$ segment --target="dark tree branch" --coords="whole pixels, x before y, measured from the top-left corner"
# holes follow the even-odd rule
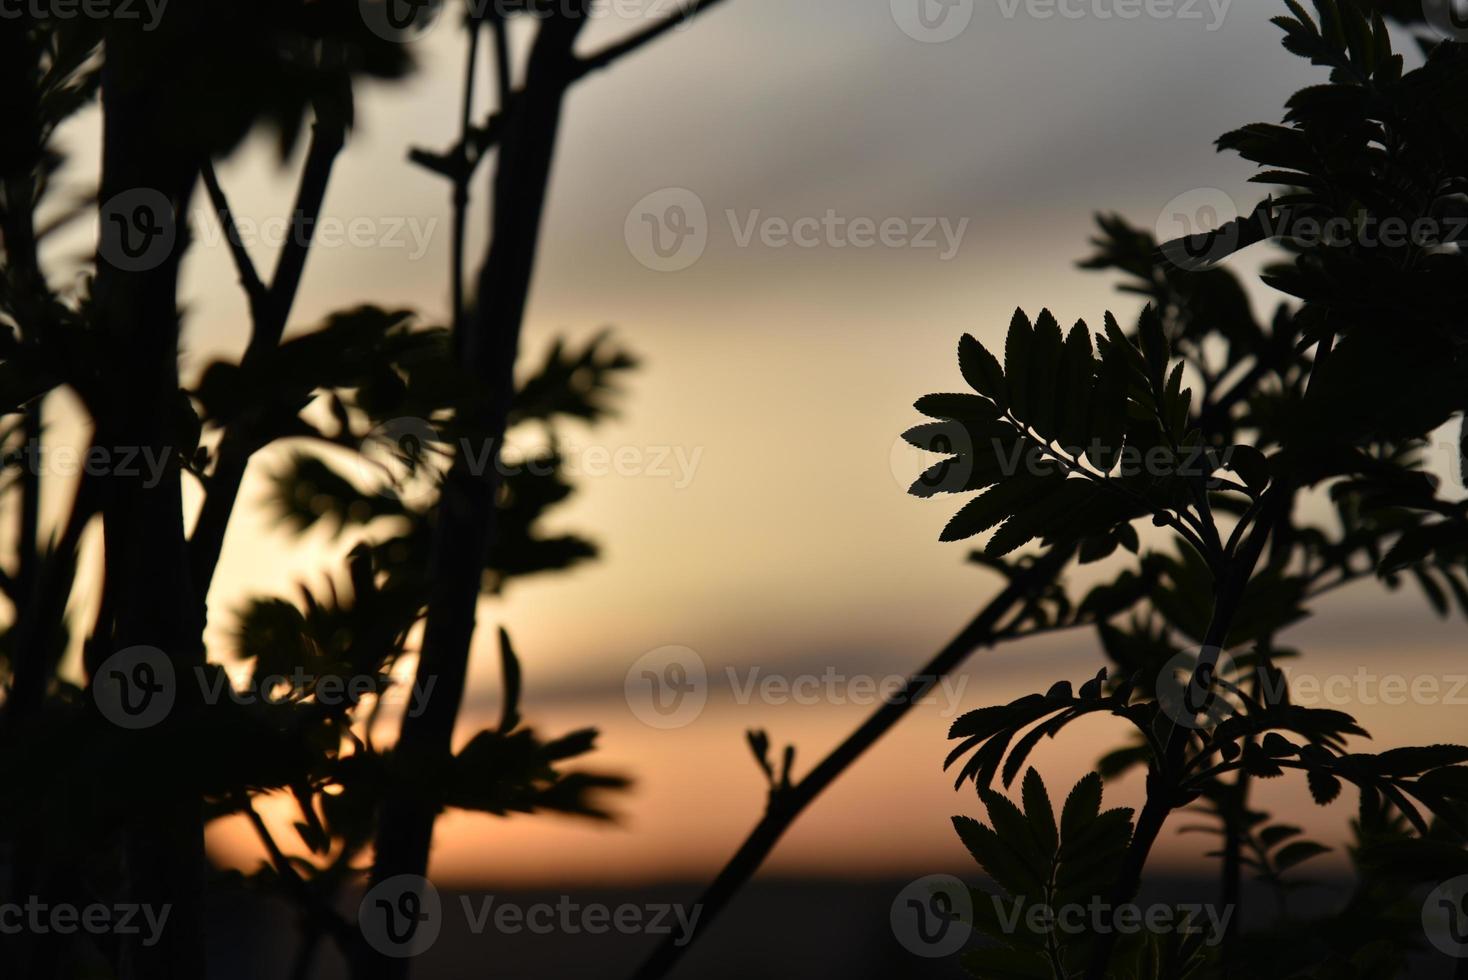
[[[349,82],[343,77],[342,88],[335,97],[318,99],[315,108],[317,115],[299,183],[289,236],[279,255],[270,286],[256,297],[242,271],[247,293],[251,295],[252,331],[243,361],[246,366],[256,365],[279,345],[295,300],[336,158],[343,147],[350,110]],[[223,543],[250,458],[260,448],[249,434],[233,429],[226,431],[218,448],[218,460],[208,482],[205,499],[189,540],[189,557],[192,577],[201,597],[206,598],[223,548]]]
[[[493,34],[495,48],[494,61],[496,76],[496,105],[499,112],[505,112],[513,95],[513,72],[512,57],[509,45],[508,27],[504,17],[493,17],[490,23]],[[462,137],[466,139],[469,135],[466,130]]]
[[[1281,513],[1287,511],[1293,499],[1294,485],[1284,478],[1269,488],[1263,498],[1259,518],[1236,556],[1229,560],[1218,580],[1212,617],[1203,641],[1198,666],[1189,682],[1191,687],[1211,688],[1211,678],[1241,605],[1245,590]],[[1183,771],[1188,739],[1174,720],[1164,740],[1165,756],[1148,771],[1147,800],[1139,816],[1123,865],[1122,872],[1113,895],[1112,908],[1119,908],[1135,896],[1149,855],[1171,811],[1190,802],[1176,784]],[[1086,974],[1088,980],[1103,980],[1118,936],[1113,928],[1100,935]]]
[[[241,285],[247,296],[253,322],[258,322],[262,317],[268,289],[260,279],[254,264],[245,247],[226,196],[221,186],[212,161],[205,159],[201,169],[201,176],[216,215],[225,233],[225,238],[238,273]]]
[[[312,927],[307,948],[314,950],[315,937],[319,936],[319,930],[324,929],[331,934],[348,960],[359,960],[362,954],[362,936],[359,930],[339,914],[311,885],[296,869],[292,861],[280,847],[263,819],[245,794],[239,802],[269,856],[273,867],[299,903],[307,909]]]
[[[694,939],[702,937],[735,894],[749,881],[790,826],[810,804],[903,717],[938,681],[952,673],[976,650],[996,644],[1003,638],[1001,624],[1011,611],[1054,582],[1074,554],[1074,548],[1057,547],[1019,574],[917,674],[911,675],[903,689],[877,709],[867,720],[796,785],[772,795],[770,808],[732,858],[700,896],[696,906],[702,910],[694,936],[664,939],[634,975],[634,980],[657,980],[669,973]]]
[[[471,176],[487,153],[497,145],[503,136],[505,109],[521,92],[510,90],[508,47],[503,38],[503,23],[496,20],[498,63],[503,66],[500,73],[502,92],[511,93],[500,100],[500,109],[488,118],[484,126],[470,131],[469,136],[442,154],[419,148],[410,149],[408,158],[426,169],[452,180],[456,179],[461,160],[469,167]],[[569,80],[575,82],[596,71],[604,69],[716,6],[725,0],[699,0],[686,9],[599,51],[574,61]]]
[[[472,170],[466,158],[461,158],[455,167],[452,198],[453,218],[451,268],[451,291],[452,325],[455,337],[463,334],[465,309],[464,272],[466,226]],[[482,26],[479,20],[471,20],[468,27],[470,37],[466,62],[460,121],[460,138],[457,147],[460,154],[467,152],[473,105],[477,63]],[[502,20],[495,19],[497,33],[502,33]]]
[[[157,454],[168,466],[157,480],[120,470],[108,474],[103,503],[105,585],[102,606],[115,611],[115,619],[95,647],[150,646],[163,652],[179,677],[204,663],[202,600],[191,579],[187,557],[181,479],[175,451],[179,390],[179,277],[186,236],[177,235],[178,242],[146,269],[125,269],[113,263],[104,247],[97,256],[93,295],[98,340],[109,369],[98,385],[95,412],[99,444]],[[190,52],[199,42],[203,12],[197,5],[172,13],[150,32],[120,24],[107,28],[101,72],[102,152],[99,200],[110,201],[144,187],[156,193],[165,210],[153,220],[181,227],[196,186],[203,152],[197,127],[182,108],[176,92],[194,82]],[[121,823],[132,902],[174,909],[169,925],[157,943],[119,945],[113,969],[156,980],[196,980],[206,974],[204,813],[198,792],[164,764],[157,747],[178,745],[202,708],[202,698],[182,684],[170,717],[146,733],[133,795]]]
[[[725,0],[697,0],[678,13],[673,14],[619,42],[578,60],[573,80],[578,80],[593,72],[606,68],[624,57],[633,53],[667,33],[682,26]]]
[[[511,100],[492,190],[490,247],[477,287],[478,303],[454,344],[464,368],[481,385],[481,396],[461,411],[468,428],[482,435],[486,447],[501,444],[514,392],[514,370],[565,95],[573,79],[575,41],[586,22],[589,0],[579,0],[541,21],[522,90]],[[496,530],[495,509],[501,479],[498,467],[478,468],[461,452],[443,483],[427,581],[432,582],[416,680],[435,684],[435,695],[420,714],[405,716],[394,757],[403,772],[440,771],[452,757],[452,737],[464,692],[485,560]],[[398,784],[382,807],[372,879],[374,885],[401,874],[425,874],[439,802]],[[367,975],[375,980],[399,980],[407,975],[407,962],[378,956]]]

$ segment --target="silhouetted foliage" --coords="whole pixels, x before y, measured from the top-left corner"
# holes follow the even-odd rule
[[[566,424],[594,425],[608,417],[633,358],[605,332],[578,346],[557,339],[534,369],[516,379],[519,319],[491,322],[515,341],[489,358],[464,313],[462,200],[458,200],[452,325],[424,326],[412,312],[362,305],[285,333],[335,159],[352,129],[354,82],[404,78],[412,49],[369,30],[356,3],[216,5],[179,12],[148,28],[85,17],[0,18],[0,439],[6,447],[0,486],[21,530],[12,571],[0,571],[0,590],[11,607],[0,642],[3,690],[0,832],[8,856],[0,892],[84,905],[96,898],[154,902],[175,909],[173,928],[147,949],[120,937],[26,936],[5,945],[5,975],[203,977],[205,887],[234,879],[205,866],[203,823],[243,815],[257,833],[268,858],[245,882],[298,903],[304,931],[295,976],[309,974],[320,939],[330,937],[359,976],[382,968],[357,927],[336,912],[338,895],[363,884],[389,801],[409,799],[433,817],[448,807],[497,815],[551,811],[606,821],[605,793],[625,787],[623,778],[567,768],[594,748],[594,730],[542,738],[522,718],[520,663],[504,630],[499,637],[503,698],[500,722],[444,754],[406,752],[380,729],[429,713],[437,662],[395,710],[396,664],[420,651],[436,588],[460,588],[472,608],[519,577],[566,569],[598,553],[586,537],[545,532],[542,519],[574,492],[560,448]],[[202,635],[214,572],[250,461],[273,466],[269,510],[285,530],[351,542],[343,565],[287,594],[255,596],[233,611],[233,650],[205,652]],[[223,228],[248,305],[250,338],[242,357],[211,362],[190,388],[179,382],[178,273],[190,246],[187,204],[201,182]],[[291,158],[311,119],[289,238],[267,283],[240,238],[213,164],[260,128],[274,133],[283,165]],[[140,189],[158,194],[171,212],[147,214],[178,233],[166,257],[125,269],[105,246],[74,289],[55,288],[40,266],[39,245],[76,218]],[[156,482],[88,467],[52,540],[41,540],[37,456],[49,439],[42,408],[62,388],[77,396],[98,448],[159,460]],[[105,134],[99,186],[38,227],[37,214],[63,161],[54,135],[101,92]],[[589,58],[556,63],[561,89],[714,4],[704,2]],[[452,175],[463,186],[492,147],[518,159],[531,138],[512,123],[471,129],[478,149]],[[104,530],[106,567],[95,613],[75,599],[91,569],[78,563],[84,534],[97,522]],[[528,288],[539,204],[497,244]],[[460,708],[468,632],[457,687],[446,677],[431,717],[451,732]],[[569,44],[587,9],[577,4],[542,21],[545,34]],[[121,686],[125,715],[167,700],[162,719],[122,721],[107,709],[106,685]],[[442,498],[453,492],[488,514],[477,537]],[[277,840],[266,798],[294,808],[295,841]],[[204,502],[187,534],[181,485],[188,473]],[[501,84],[499,113],[537,101],[541,88],[513,94]],[[450,581],[434,557],[456,547],[470,559]],[[524,198],[545,171],[502,182],[505,198]],[[468,22],[470,37],[505,24],[499,10]],[[119,652],[147,651],[144,663],[109,669]],[[507,439],[534,447],[514,463],[501,454]],[[480,295],[476,311],[501,300],[496,292]]]
[[[1314,16],[1288,0],[1289,15],[1276,18],[1288,50],[1330,70],[1329,80],[1291,97],[1283,124],[1248,125],[1218,142],[1262,168],[1253,180],[1281,188],[1246,217],[1183,240],[1161,243],[1117,217],[1103,216],[1088,269],[1116,272],[1147,305],[1131,331],[1107,313],[1103,331],[1015,313],[1001,358],[965,336],[958,362],[973,393],[928,395],[915,406],[934,421],[907,433],[913,445],[945,455],[911,489],[919,497],[975,493],[942,532],[952,542],[991,532],[977,561],[1005,570],[1005,557],[1031,541],[1127,566],[1077,604],[1058,594],[1034,626],[1094,625],[1111,667],[1073,693],[1070,684],[961,717],[951,729],[960,783],[974,781],[993,827],[957,817],[958,833],[994,882],[1015,898],[1119,906],[1133,899],[1152,845],[1170,814],[1186,807],[1206,818],[1198,830],[1220,836],[1225,902],[1236,906],[1245,869],[1287,891],[1295,867],[1327,850],[1248,802],[1250,781],[1298,774],[1320,806],[1354,790],[1357,892],[1341,913],[1308,929],[1281,916],[1277,928],[1227,940],[1216,963],[1203,950],[1117,940],[1116,929],[1066,936],[996,926],[985,901],[975,899],[975,926],[1002,944],[969,955],[976,976],[1375,976],[1402,975],[1409,953],[1426,945],[1412,888],[1462,872],[1468,829],[1468,748],[1451,744],[1353,752],[1350,740],[1369,736],[1346,712],[1293,705],[1280,663],[1299,654],[1275,643],[1325,592],[1371,577],[1392,589],[1411,578],[1437,614],[1468,613],[1468,504],[1444,494],[1440,478],[1423,468],[1434,432],[1468,408],[1468,334],[1462,325],[1468,275],[1458,220],[1465,214],[1468,56],[1463,45],[1419,38],[1425,61],[1408,71],[1382,18],[1344,0],[1316,0]],[[1135,736],[1098,763],[1107,779],[1142,765],[1147,771],[1145,808],[1095,817],[1093,839],[1068,851],[1035,771],[1023,781],[1024,811],[990,788],[997,777],[1009,787],[1038,743],[1096,711],[1126,719]],[[1267,240],[1287,253],[1264,270],[1263,282],[1291,298],[1260,322],[1237,275],[1218,264],[1236,252]],[[1133,523],[1142,518],[1173,531],[1175,546],[1140,537]],[[1300,503],[1308,493],[1330,502],[1335,521],[1316,522]],[[1415,230],[1397,240],[1361,233],[1387,224]],[[1067,854],[1102,873],[1066,879]],[[1100,796],[1099,778],[1089,777],[1077,794]]]

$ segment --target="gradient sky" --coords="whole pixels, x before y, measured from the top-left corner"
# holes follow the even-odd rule
[[[915,501],[902,492],[922,463],[895,443],[919,395],[960,385],[953,349],[963,331],[997,343],[1014,307],[1051,307],[1062,322],[1136,312],[1108,279],[1077,270],[1096,211],[1117,211],[1150,228],[1179,194],[1212,187],[1251,207],[1248,164],[1212,151],[1218,134],[1249,121],[1277,121],[1287,94],[1320,77],[1277,45],[1273,2],[1196,7],[1203,19],[1107,17],[1109,0],[1068,4],[1083,17],[1034,17],[1045,5],[979,0],[968,28],[947,43],[921,43],[900,30],[891,0],[729,0],[722,8],[575,89],[569,103],[526,332],[532,358],[557,334],[583,339],[606,325],[644,359],[617,423],[572,433],[572,448],[678,453],[697,464],[687,475],[586,475],[553,526],[586,532],[603,546],[605,559],[567,575],[521,583],[483,609],[464,735],[485,724],[498,708],[492,625],[510,627],[526,665],[526,714],[548,733],[593,724],[605,733],[595,763],[636,778],[615,829],[558,820],[452,815],[440,825],[433,870],[445,879],[536,882],[705,876],[722,863],[763,809],[763,782],[742,740],[755,725],[799,746],[798,773],[843,737],[866,712],[852,705],[736,705],[720,686],[696,722],[671,733],[643,726],[622,697],[624,674],[645,652],[673,644],[694,649],[715,677],[756,665],[771,674],[894,674],[919,666],[997,589],[994,578],[964,563],[966,548],[936,541],[956,503]],[[407,85],[369,87],[326,203],[327,217],[411,222],[429,234],[421,257],[404,248],[321,247],[313,250],[292,328],[307,328],[333,309],[369,302],[445,315],[449,189],[405,160],[407,146],[446,147],[455,131],[463,40],[447,17],[417,46],[422,68]],[[951,710],[921,708],[802,819],[769,865],[776,872],[919,874],[962,864],[947,816],[982,809],[940,771]],[[1285,640],[1310,651],[1312,670],[1450,675],[1461,668],[1461,634],[1427,620],[1418,595],[1387,599],[1371,584],[1336,595]],[[236,514],[211,600],[213,656],[227,657],[228,611],[253,591],[289,595],[298,580],[319,581],[345,543],[287,538],[255,507]],[[942,219],[967,231],[951,259],[932,249],[741,246],[725,212],[762,218]],[[1092,634],[1069,634],[979,655],[961,679],[961,711],[1091,676],[1102,662]],[[186,261],[186,377],[244,348],[247,312],[225,249],[207,234]],[[637,202],[670,187],[693,193],[708,213],[708,248],[692,268],[669,274],[644,267],[626,235]],[[287,213],[298,159],[281,168],[262,138],[220,168],[237,212],[260,222]],[[1073,729],[1034,756],[1057,795],[1086,770],[1120,730],[1100,720]],[[1444,741],[1461,728],[1462,708],[1359,706],[1363,722],[1399,743]],[[1309,808],[1302,788],[1267,784],[1259,792],[1328,841],[1341,838],[1351,807]],[[67,131],[73,181],[95,173],[95,114]],[[591,25],[588,49],[637,28],[637,18],[606,14]],[[247,860],[252,842],[227,825],[212,834],[217,854]],[[1201,837],[1166,841],[1160,861],[1196,863]],[[52,251],[68,274],[90,241],[81,228]],[[268,457],[254,466],[242,500],[259,502]],[[1138,802],[1135,781],[1108,788],[1108,802]],[[477,209],[471,255],[481,248],[484,217]]]

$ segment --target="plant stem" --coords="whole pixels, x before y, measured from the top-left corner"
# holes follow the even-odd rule
[[[256,366],[278,347],[298,292],[336,158],[344,146],[350,103],[349,82],[343,77],[339,90],[315,101],[316,116],[292,214],[292,232],[281,249],[269,288],[263,288],[243,247],[231,250],[251,304],[252,333],[242,362],[247,368]],[[191,573],[200,598],[206,600],[247,467],[258,445],[249,434],[233,429],[226,431],[218,449],[218,460],[208,482],[206,496],[188,543]],[[209,167],[205,169],[206,188],[231,241],[233,222],[222,190]]]
[[[111,635],[96,639],[103,647],[151,646],[163,652],[180,678],[204,661],[202,604],[191,580],[185,546],[181,478],[174,446],[178,405],[179,279],[183,245],[176,244],[145,269],[123,269],[99,253],[94,289],[97,333],[109,371],[101,383],[96,411],[100,445],[132,448],[167,461],[167,469],[155,483],[120,471],[108,477],[103,511],[106,577],[104,603],[117,612]],[[130,900],[145,907],[173,908],[168,927],[155,945],[129,944],[119,957],[131,961],[132,974],[155,980],[195,980],[206,975],[204,904],[205,857],[203,804],[187,779],[179,779],[170,756],[183,742],[203,703],[183,684],[169,719],[144,733],[128,734],[138,756],[136,790],[123,818]],[[117,24],[107,32],[101,74],[103,121],[100,201],[109,202],[145,187],[158,195],[166,212],[152,218],[181,230],[197,179],[201,155],[195,126],[172,110],[180,88],[191,84],[186,53],[197,42],[201,9],[190,8],[164,20],[153,32]]]
[[[464,410],[468,427],[497,449],[503,437],[514,392],[514,371],[565,94],[574,77],[574,44],[587,19],[587,0],[580,0],[542,20],[527,69],[525,88],[511,103],[493,184],[490,250],[480,277],[476,307],[456,343],[464,369],[482,385],[482,398]],[[431,594],[417,672],[418,683],[434,685],[435,696],[420,714],[405,716],[395,754],[398,773],[443,773],[452,759],[452,737],[464,691],[484,565],[494,536],[496,502],[502,478],[494,461],[482,472],[461,452],[443,484],[430,562]],[[406,874],[425,875],[439,802],[403,784],[383,804],[372,883]],[[377,980],[393,980],[407,976],[407,961],[376,956],[365,974]]]
[[[1268,490],[1258,523],[1246,539],[1240,554],[1229,562],[1218,582],[1213,614],[1203,642],[1198,666],[1190,682],[1190,688],[1202,687],[1212,675],[1242,601],[1245,590],[1273,528],[1275,515],[1288,506],[1293,496],[1293,485],[1281,480]],[[1112,910],[1131,900],[1139,889],[1142,872],[1157,838],[1171,811],[1191,801],[1179,793],[1178,781],[1183,774],[1188,738],[1178,730],[1183,726],[1174,722],[1165,740],[1165,755],[1149,770],[1146,802],[1138,819],[1117,886],[1112,895]],[[1100,934],[1086,975],[1089,980],[1103,980],[1117,940],[1117,930],[1111,929]]]
[[[904,716],[918,700],[942,678],[953,672],[977,649],[995,644],[1000,638],[1000,625],[1011,610],[1053,582],[1074,554],[1074,548],[1055,548],[1019,574],[990,603],[893,697],[877,709],[868,719],[805,777],[787,791],[775,795],[766,814],[698,899],[699,921],[693,936],[663,939],[635,974],[633,980],[657,980],[668,973],[694,940],[704,935],[733,896],[748,882],[790,826],[814,800]]]

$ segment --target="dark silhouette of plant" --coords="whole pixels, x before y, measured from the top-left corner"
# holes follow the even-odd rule
[[[456,242],[454,259],[455,359],[461,370],[476,381],[472,395],[461,407],[461,417],[495,459],[515,410],[514,373],[564,99],[573,84],[717,5],[721,0],[699,0],[619,43],[588,56],[578,56],[573,48],[590,15],[590,0],[558,4],[515,4],[488,9],[483,22],[475,10],[468,19],[469,57],[459,143],[446,154],[414,153],[415,159],[449,178],[453,184],[456,232],[462,236],[468,184],[484,153],[493,145],[498,151],[491,187],[489,246],[478,278],[477,301],[470,310],[460,294],[462,246]],[[404,718],[395,755],[403,772],[435,772],[452,758],[451,738],[466,680],[479,591],[478,577],[486,551],[509,539],[495,504],[505,489],[497,466],[477,467],[465,452],[456,453],[444,478],[433,542],[427,553],[428,601],[417,675],[419,687],[434,682],[438,694],[421,713]],[[385,799],[375,840],[374,887],[401,875],[425,875],[439,800],[411,782],[401,781]],[[479,31],[492,30],[495,39],[497,112],[482,128],[469,126]],[[538,25],[519,88],[515,87],[504,18],[513,15],[534,16]],[[365,974],[381,980],[408,975],[407,960],[378,955]]]
[[[1407,72],[1381,17],[1343,0],[1315,0],[1315,17],[1288,0],[1290,16],[1277,18],[1289,50],[1331,70],[1330,81],[1292,97],[1284,125],[1249,125],[1219,142],[1265,168],[1255,180],[1285,188],[1247,216],[1212,232],[1164,244],[1109,217],[1088,268],[1119,270],[1149,303],[1131,332],[1108,314],[1099,333],[1080,323],[1064,332],[1051,314],[1013,317],[1001,361],[970,336],[959,345],[960,368],[974,393],[927,396],[916,407],[935,420],[907,434],[913,444],[946,454],[913,489],[920,496],[981,491],[946,526],[945,541],[991,532],[983,553],[992,562],[1035,540],[1053,552],[1074,547],[1083,562],[1134,552],[1133,566],[1077,606],[1104,606],[1097,633],[1113,666],[1073,693],[1070,684],[961,717],[949,735],[961,740],[947,761],[978,788],[994,829],[959,818],[958,832],[993,879],[1014,896],[1053,896],[1067,848],[1054,849],[1040,778],[1026,779],[1024,814],[990,789],[996,776],[1009,786],[1036,744],[1082,716],[1103,711],[1130,721],[1137,739],[1101,761],[1107,775],[1146,765],[1146,803],[1135,816],[1115,810],[1095,822],[1118,825],[1087,846],[1087,859],[1110,868],[1067,899],[1105,902],[1110,914],[1135,897],[1152,846],[1173,812],[1191,806],[1218,822],[1226,904],[1236,908],[1245,866],[1273,881],[1325,849],[1248,804],[1250,780],[1301,772],[1317,803],[1328,804],[1350,783],[1361,799],[1354,855],[1361,881],[1351,905],[1308,937],[1295,929],[1224,943],[1222,971],[1238,976],[1395,975],[1422,940],[1419,919],[1391,915],[1414,885],[1462,867],[1468,815],[1468,748],[1448,744],[1353,753],[1346,739],[1367,735],[1347,713],[1291,704],[1275,637],[1327,591],[1370,576],[1393,588],[1409,574],[1441,615],[1453,597],[1468,616],[1468,511],[1420,467],[1433,432],[1466,408],[1465,260],[1457,232],[1393,241],[1361,233],[1371,227],[1457,229],[1468,185],[1462,164],[1468,117],[1459,98],[1468,64],[1462,45],[1422,40],[1425,64]],[[969,955],[977,976],[1178,976],[1214,968],[1192,950],[1119,942],[1116,925],[1061,941],[1017,926],[994,931],[975,912],[978,925],[1004,945]],[[1293,298],[1267,324],[1256,321],[1237,278],[1217,262],[1266,238],[1284,246],[1289,258],[1268,268],[1264,281]],[[1131,522],[1144,516],[1175,535],[1177,552],[1144,547]],[[1296,505],[1311,492],[1334,503],[1335,523],[1315,523]],[[1321,227],[1348,233],[1322,240]]]
[[[7,419],[6,491],[21,528],[13,570],[0,575],[13,614],[3,635],[4,839],[14,857],[3,890],[81,906],[101,898],[172,910],[159,942],[26,935],[5,946],[7,975],[59,976],[96,968],[118,975],[194,979],[206,975],[203,899],[210,879],[202,841],[206,821],[241,814],[255,827],[270,861],[252,880],[299,902],[305,935],[292,976],[310,976],[322,937],[331,938],[359,976],[404,972],[407,963],[379,956],[335,907],[339,894],[361,882],[363,857],[375,847],[373,879],[424,873],[434,817],[448,806],[497,814],[551,810],[605,819],[600,793],[625,785],[621,778],[564,769],[594,746],[590,729],[543,740],[519,718],[520,665],[506,634],[499,636],[505,697],[500,722],[452,752],[478,598],[521,576],[565,568],[596,554],[589,540],[541,532],[540,517],[571,494],[557,446],[563,420],[600,421],[633,359],[603,335],[579,347],[556,343],[536,370],[516,380],[518,341],[563,93],[575,81],[629,54],[717,2],[706,0],[595,54],[573,53],[587,5],[473,7],[471,49],[459,146],[446,157],[414,156],[454,181],[453,324],[426,328],[409,313],[362,305],[288,338],[286,332],[335,161],[351,131],[355,77],[400,78],[411,68],[407,49],[369,31],[356,4],[194,6],[151,23],[80,18],[0,20],[0,234],[0,407]],[[297,451],[276,471],[271,505],[284,526],[300,532],[319,527],[356,540],[342,571],[287,597],[255,597],[238,613],[234,658],[248,669],[244,699],[202,644],[209,592],[248,465],[262,450],[289,444]],[[193,389],[180,386],[178,276],[190,242],[186,214],[200,183],[224,231],[247,303],[251,334],[242,358],[211,363]],[[213,165],[259,125],[275,129],[284,162],[298,143],[308,111],[313,120],[287,238],[268,281],[257,270]],[[93,427],[92,449],[160,461],[155,479],[124,465],[88,469],[55,539],[43,542],[39,514],[44,401],[63,386],[78,396]],[[62,158],[52,144],[57,126],[100,94],[104,135],[99,189],[45,226],[35,216]],[[102,230],[94,273],[73,293],[54,290],[41,269],[37,245],[63,224],[99,206]],[[468,185],[479,163],[497,148],[492,239],[476,303],[467,302],[462,272]],[[106,552],[96,621],[78,629],[71,610],[82,535],[100,517]],[[470,125],[477,44],[483,29],[495,33],[500,110],[483,128]],[[521,88],[511,90],[505,16],[536,16],[541,33]],[[387,711],[393,665],[412,649],[421,624],[416,709]],[[270,793],[293,799],[302,853],[279,842],[255,803]],[[534,427],[549,447],[512,468],[499,459],[504,439]],[[74,631],[82,637],[85,688],[69,682],[59,667]],[[189,531],[180,487],[185,472],[202,488],[202,507]],[[402,731],[384,745],[378,728],[396,720]],[[130,724],[157,704],[163,717]]]

